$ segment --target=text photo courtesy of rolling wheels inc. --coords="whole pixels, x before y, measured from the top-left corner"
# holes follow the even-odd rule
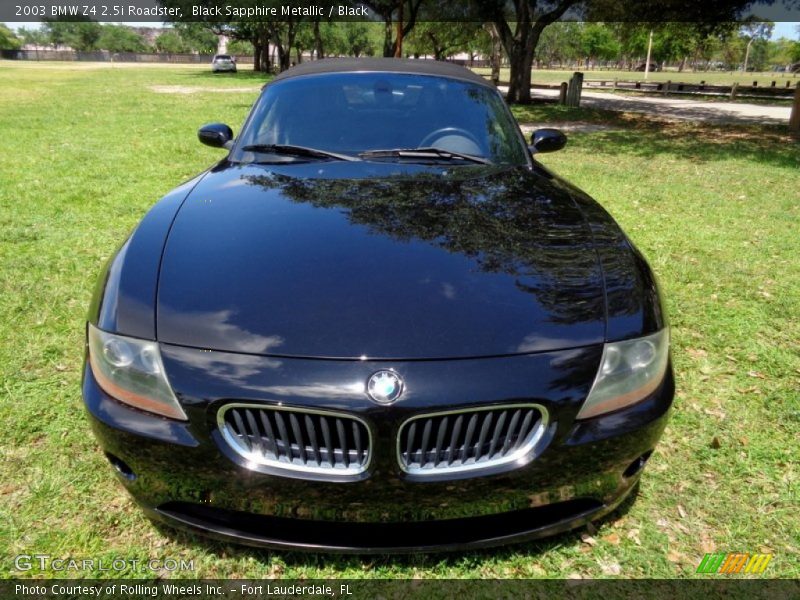
[[[133,0],[134,14],[93,0],[74,14],[67,1],[0,3],[0,245],[0,516],[1,598],[526,597],[800,597],[800,472],[800,2],[728,0],[709,6],[683,0],[602,2],[598,0],[298,2]]]

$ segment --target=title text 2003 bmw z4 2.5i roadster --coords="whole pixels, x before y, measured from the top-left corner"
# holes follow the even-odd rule
[[[656,283],[648,265],[610,216],[596,202],[537,163],[531,155],[563,147],[566,137],[554,130],[538,130],[529,148],[497,89],[464,68],[438,62],[342,59],[301,64],[266,85],[237,138],[225,124],[205,125],[198,133],[204,143],[229,150],[222,162],[166,195],[148,212],[103,271],[90,309],[83,393],[94,432],[123,483],[151,518],[185,529],[254,545],[357,552],[419,551],[468,548],[526,540],[573,528],[611,512],[632,490],[664,428],[674,392],[667,326]]]

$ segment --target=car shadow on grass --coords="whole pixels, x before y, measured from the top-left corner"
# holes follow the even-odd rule
[[[606,155],[622,157],[626,155],[656,160],[672,156],[699,164],[727,160],[746,160],[754,163],[793,169],[800,168],[800,144],[779,127],[770,126],[750,127],[721,127],[702,124],[680,123],[653,123],[646,127],[599,132],[576,140],[580,147],[590,152],[601,152]]]
[[[726,160],[746,160],[754,163],[794,169],[800,168],[800,140],[789,133],[788,125],[717,124],[700,121],[667,121],[654,116],[637,113],[625,113],[589,108],[552,107],[528,105],[512,107],[512,112],[523,127],[529,123],[544,124],[549,123],[580,124],[604,127],[587,127],[585,132],[569,133],[570,143],[564,152],[568,154],[572,146],[592,154],[620,158],[627,156],[657,160],[663,158],[674,157],[700,164]]]
[[[441,570],[463,568],[466,562],[505,561],[520,557],[535,558],[552,550],[577,544],[587,532],[587,526],[534,541],[478,550],[433,553],[389,554],[346,554],[269,550],[222,542],[153,522],[154,527],[163,535],[178,544],[222,558],[233,559],[255,559],[263,565],[269,565],[277,559],[288,568],[308,568],[364,571],[385,568],[436,568]],[[619,519],[628,513],[634,504],[639,493],[639,482],[616,510],[591,523],[591,527],[598,529]]]

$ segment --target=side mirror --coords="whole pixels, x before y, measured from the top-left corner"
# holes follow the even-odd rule
[[[233,132],[228,125],[220,123],[210,123],[202,126],[198,131],[198,139],[204,144],[212,147],[229,149],[232,145],[233,136]]]
[[[530,149],[532,153],[544,153],[557,151],[563,148],[567,142],[567,138],[565,134],[559,130],[550,128],[543,128],[532,132]]]

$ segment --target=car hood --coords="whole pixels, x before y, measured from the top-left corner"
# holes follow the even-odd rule
[[[464,167],[451,168],[383,163],[314,162],[284,166],[239,165],[223,162],[204,176],[179,209],[164,247],[157,294],[157,338],[162,342],[213,350],[280,356],[388,359],[428,359],[510,355],[554,350],[602,343],[605,332],[605,299],[602,273],[589,228],[567,189],[549,174],[528,168]]]

